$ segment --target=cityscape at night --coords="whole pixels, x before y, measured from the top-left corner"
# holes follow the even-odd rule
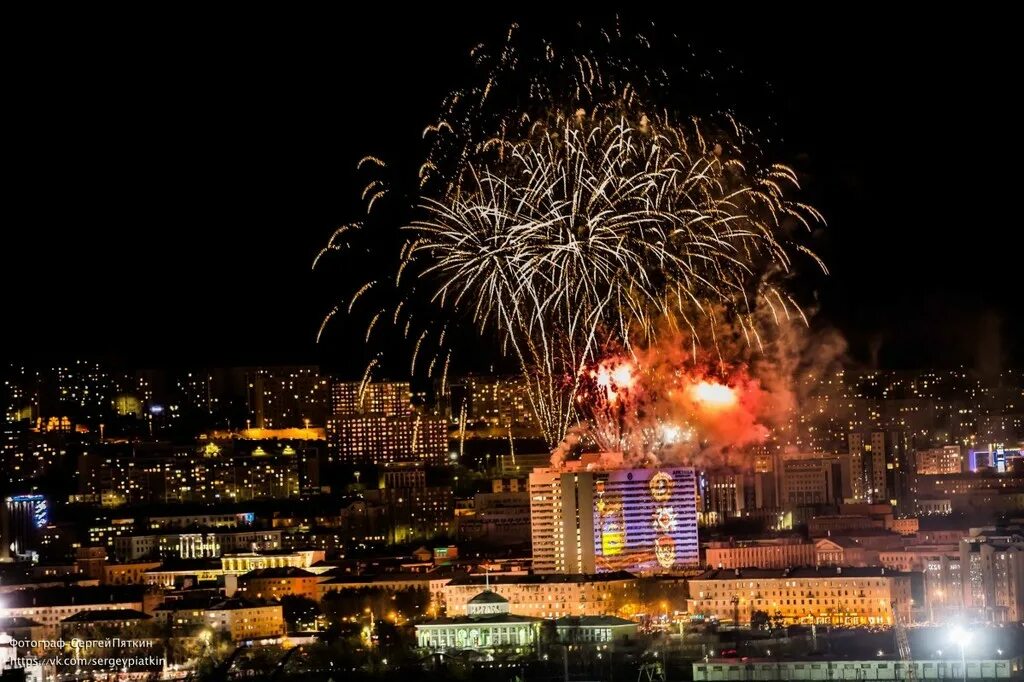
[[[502,10],[368,9],[365,19],[300,23],[246,16],[131,34],[48,27],[31,70],[17,74],[16,198],[26,216],[0,252],[8,299],[0,382],[0,682],[259,681],[674,682],[678,680],[1024,680],[1024,272],[1007,213],[1013,175],[1001,169],[1014,144],[998,122],[1011,62],[998,26],[961,24],[956,32],[986,34],[985,47],[953,53],[944,35],[899,18],[853,17],[846,26],[810,31],[781,15],[700,16],[678,11],[587,12]]]

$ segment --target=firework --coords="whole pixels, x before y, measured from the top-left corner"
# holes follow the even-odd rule
[[[476,84],[453,92],[445,101],[441,115],[423,131],[429,150],[419,170],[419,195],[410,220],[402,225],[392,287],[367,282],[341,306],[351,313],[359,300],[387,293],[395,298],[388,316],[373,303],[369,330],[387,318],[412,342],[410,372],[426,369],[445,389],[453,351],[446,343],[447,322],[464,318],[520,367],[540,429],[550,444],[579,436],[582,421],[601,446],[650,452],[694,441],[696,420],[674,413],[650,419],[655,391],[649,375],[654,362],[641,361],[668,339],[685,339],[687,354],[672,369],[687,368],[672,393],[698,414],[714,412],[727,423],[737,412],[746,414],[757,388],[722,347],[726,334],[740,335],[752,349],[764,344],[764,317],[779,325],[804,316],[782,284],[799,254],[824,269],[820,259],[791,236],[823,221],[816,210],[789,197],[798,187],[796,172],[766,158],[749,131],[728,114],[698,115],[663,101],[663,92],[689,91],[674,71],[659,64],[649,36],[616,27],[599,32],[595,48],[564,49],[541,40],[540,49],[523,49],[514,26],[496,52],[479,45],[471,55],[484,76]],[[389,195],[387,183],[374,178],[362,191],[368,214]],[[367,233],[360,223],[338,230],[316,260],[341,248],[341,239]],[[385,163],[369,156],[359,165],[381,171]],[[362,379],[364,384],[378,361],[376,356]]]
[[[707,129],[693,119],[682,125],[629,112],[621,101],[616,115],[554,114],[546,124],[533,124],[526,139],[502,143],[502,160],[468,168],[460,185],[448,199],[425,201],[426,216],[408,227],[416,235],[407,257],[434,287],[433,302],[453,310],[468,310],[482,334],[495,334],[518,360],[529,383],[533,406],[546,436],[555,443],[579,417],[574,401],[584,369],[598,360],[609,342],[625,350],[657,343],[661,325],[695,331],[714,307],[725,312],[755,345],[761,334],[752,316],[759,305],[767,305],[777,319],[799,314],[789,295],[766,272],[789,273],[797,247],[786,235],[788,221],[809,227],[821,217],[810,207],[787,200],[786,189],[797,186],[794,172],[778,164],[756,167],[743,153],[741,128]],[[716,342],[693,334],[694,345]]]

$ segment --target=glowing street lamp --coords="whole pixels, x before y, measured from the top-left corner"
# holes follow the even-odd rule
[[[965,650],[971,638],[971,633],[963,628],[961,625],[955,625],[951,631],[951,638],[955,643],[959,645],[961,655],[962,675],[964,682],[968,681],[967,680]]]

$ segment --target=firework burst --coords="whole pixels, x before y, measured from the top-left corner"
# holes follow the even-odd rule
[[[752,318],[757,304],[766,303],[781,318],[800,313],[790,297],[765,272],[789,273],[797,247],[786,235],[789,221],[808,228],[821,218],[813,208],[787,200],[785,192],[797,186],[794,172],[778,164],[758,167],[744,154],[742,128],[711,129],[692,119],[681,125],[642,114],[630,116],[621,102],[617,115],[576,112],[531,125],[528,136],[516,142],[502,141],[496,151],[501,158],[478,166],[471,164],[449,198],[424,201],[425,217],[409,226],[415,237],[407,259],[418,264],[419,277],[432,282],[435,303],[456,310],[468,310],[481,333],[495,333],[524,368],[535,410],[547,438],[555,442],[578,417],[573,400],[584,368],[599,359],[602,347],[611,341],[626,350],[656,343],[660,324],[695,331],[714,307],[728,311],[754,345],[760,333]],[[693,335],[694,344],[715,342]]]
[[[370,330],[388,320],[412,343],[410,372],[426,370],[445,387],[453,351],[446,342],[449,321],[467,317],[479,333],[516,362],[526,382],[531,403],[544,436],[552,446],[580,421],[600,422],[600,415],[583,400],[609,347],[627,359],[658,345],[667,334],[686,336],[691,364],[717,355],[719,379],[728,376],[730,360],[721,353],[720,329],[737,330],[751,348],[762,345],[764,310],[776,325],[804,316],[782,284],[799,254],[825,270],[820,260],[792,236],[823,221],[816,210],[789,197],[798,187],[796,172],[766,158],[748,130],[729,115],[686,116],[657,98],[674,86],[670,70],[657,65],[649,37],[617,27],[599,32],[596,48],[563,50],[542,40],[538,51],[520,47],[514,26],[497,52],[475,47],[472,55],[484,76],[478,84],[453,92],[445,101],[440,118],[423,130],[429,149],[419,171],[418,194],[411,219],[396,225],[400,243],[393,276],[365,284],[338,307],[352,312],[358,301],[386,291],[393,299],[388,314],[369,301]],[[666,422],[641,440],[678,443],[689,436],[689,426]],[[388,183],[372,179],[362,193],[369,212],[386,200]],[[342,240],[366,232],[360,223],[338,230],[316,260],[342,248]],[[724,402],[726,397],[713,381],[699,390],[705,403]],[[382,170],[384,162],[369,156],[364,166]],[[606,433],[597,439],[625,441]]]

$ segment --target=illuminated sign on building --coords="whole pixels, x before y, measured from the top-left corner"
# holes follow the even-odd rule
[[[692,566],[698,564],[695,481],[693,469],[680,468],[667,470],[635,469],[611,471],[595,483],[595,557],[598,570],[630,570],[643,572]]]

